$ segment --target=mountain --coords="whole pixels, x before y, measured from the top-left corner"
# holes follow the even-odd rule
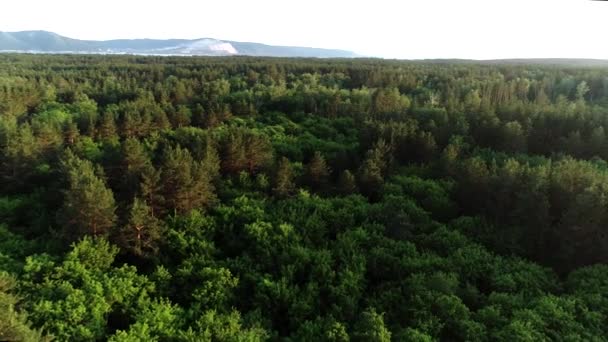
[[[518,58],[516,59],[489,59],[485,60],[469,59],[425,59],[409,60],[413,62],[420,62],[432,64],[454,65],[455,64],[484,65],[537,65],[561,67],[608,67],[608,59],[575,58]]]
[[[74,51],[86,48],[87,44],[86,42],[61,36],[51,32],[41,31],[23,31],[21,32],[0,32],[0,50],[19,51],[26,51],[31,50],[55,52],[56,51]]]
[[[602,59],[578,58],[530,58],[528,59],[512,59],[492,60],[488,60],[484,63],[491,64],[512,64],[526,65],[537,64],[558,66],[585,67],[608,67],[608,60]]]
[[[164,55],[184,55],[217,56],[242,55],[257,56],[292,57],[345,58],[358,57],[354,52],[342,50],[287,46],[274,46],[257,43],[229,41],[211,38],[191,39],[169,39],[165,40],[153,39],[123,39],[100,41],[74,39],[62,36],[52,32],[44,31],[22,31],[18,32],[0,32],[0,52],[60,53],[123,54]]]

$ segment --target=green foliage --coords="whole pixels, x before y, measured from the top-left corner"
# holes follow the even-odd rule
[[[282,157],[278,163],[277,171],[275,177],[275,184],[273,190],[274,194],[279,197],[286,197],[290,195],[295,189],[294,179],[295,175],[290,162],[286,157]]]
[[[370,309],[363,312],[355,328],[355,332],[353,335],[353,341],[362,341],[385,342],[391,342],[391,332],[385,327],[382,315],[377,313],[374,309]]]
[[[142,143],[135,139],[129,137],[122,145],[122,177],[121,190],[129,196],[133,196],[139,189],[140,184],[145,175],[149,174],[154,171],[151,170],[152,166],[149,156],[148,156]]]
[[[151,287],[145,276],[138,275],[134,267],[125,265],[120,268],[111,267],[119,248],[112,246],[105,240],[85,237],[82,241],[73,245],[71,250],[59,265],[42,257],[28,257],[24,270],[26,279],[30,279],[31,283],[26,287],[27,295],[31,299],[32,321],[44,327],[58,339],[65,340],[88,340],[98,338],[105,335],[108,316],[112,313],[128,312],[136,308],[138,302],[145,298]]]
[[[244,327],[241,322],[241,318],[237,311],[226,314],[220,314],[213,310],[210,310],[201,315],[196,321],[193,327],[190,328],[179,337],[186,341],[221,341],[256,342],[268,339],[268,334],[264,329],[257,327]]]
[[[330,170],[325,159],[321,153],[317,151],[307,165],[306,170],[306,176],[311,187],[316,190],[320,190],[324,189],[327,185]]]
[[[73,240],[79,237],[87,234],[92,235],[106,235],[113,226],[116,220],[115,209],[116,209],[114,196],[111,190],[107,188],[103,179],[99,177],[93,165],[90,161],[80,159],[72,154],[68,153],[63,162],[63,167],[68,179],[68,188],[65,192],[65,196],[64,203],[59,216],[65,230],[64,234],[67,240]]]
[[[128,221],[126,225],[119,229],[116,239],[121,247],[127,251],[137,256],[147,257],[155,255],[158,251],[159,245],[161,238],[161,223],[153,216],[151,208],[143,201],[136,197],[130,209],[129,214]]]
[[[110,337],[109,341],[121,342],[134,341],[156,341],[177,339],[180,333],[180,327],[183,325],[182,312],[179,307],[171,303],[167,300],[161,299],[161,300],[149,302],[139,309],[135,316],[135,323],[131,324],[127,330],[120,330],[114,335]]]
[[[369,59],[349,60],[114,56],[0,55],[0,339],[79,341],[419,341],[606,340],[608,312],[608,233],[608,143],[606,139],[608,87],[605,70],[596,67],[386,61]]]
[[[272,157],[272,149],[269,141],[265,136],[253,131],[242,129],[230,129],[224,143],[224,150],[222,154],[223,158],[223,170],[228,173],[237,173],[244,170],[252,173],[267,166]]]
[[[27,314],[21,310],[16,309],[20,301],[12,292],[15,286],[15,281],[12,277],[2,271],[0,274],[0,339],[6,341],[22,341],[27,342],[52,341],[51,337],[45,335],[40,331],[31,328],[27,319]]]
[[[338,184],[338,189],[341,194],[345,194],[346,195],[355,193],[357,189],[356,180],[354,175],[349,170],[345,170],[341,173]]]
[[[193,209],[201,209],[210,206],[215,200],[214,187],[211,181],[211,176],[203,164],[194,160],[189,151],[179,147],[173,148],[167,148],[163,155],[163,164],[161,170],[161,174],[163,195],[169,207],[180,213],[186,213]]]

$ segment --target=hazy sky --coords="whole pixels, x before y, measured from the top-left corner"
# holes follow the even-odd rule
[[[74,38],[85,39],[142,38],[194,38],[209,37],[229,40],[250,41],[280,45],[290,45],[348,49],[366,55],[394,58],[466,58],[483,59],[496,58],[565,57],[608,58],[608,2],[583,0],[352,0],[219,0],[215,1],[175,0],[168,1],[154,0],[4,0],[0,7],[0,31],[47,30]]]

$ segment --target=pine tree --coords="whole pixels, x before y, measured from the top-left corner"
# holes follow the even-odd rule
[[[324,189],[327,184],[328,179],[330,172],[330,170],[322,154],[318,151],[314,153],[312,158],[308,164],[306,169],[306,173],[307,181],[311,187],[315,190],[320,190]]]
[[[22,184],[31,174],[33,170],[34,162],[39,156],[40,152],[32,129],[30,125],[26,123],[20,126],[12,139],[8,139],[7,143],[0,152],[0,161],[3,161],[0,165],[0,173],[6,182],[10,187]]]
[[[128,222],[118,231],[117,241],[120,246],[137,256],[144,257],[148,257],[154,255],[158,250],[158,246],[161,236],[161,225],[159,220],[155,218],[152,212],[152,208],[147,205],[146,202],[136,196],[129,210]]]
[[[136,111],[128,111],[123,114],[121,131],[124,138],[131,138],[138,137],[139,130],[141,125],[141,115]]]
[[[188,107],[184,105],[178,105],[177,109],[173,115],[173,126],[177,128],[181,127],[185,127],[190,125],[192,113]]]
[[[272,157],[272,147],[270,142],[266,136],[255,134],[253,132],[249,132],[246,136],[245,142],[247,150],[247,169],[249,173],[253,173],[267,165],[271,161]]]
[[[188,185],[184,185],[187,196],[181,200],[183,205],[176,207],[184,213],[196,208],[206,208],[211,206],[216,201],[215,188],[212,182],[212,179],[207,170],[200,162],[193,162],[191,174],[192,174],[192,182]]]
[[[396,114],[401,113],[407,109],[410,105],[410,100],[405,96],[400,94],[399,90],[396,88],[384,89],[386,88],[382,88],[375,91],[372,100],[374,114]]]
[[[279,197],[286,197],[293,193],[295,186],[293,179],[294,179],[294,173],[290,162],[286,157],[282,157],[279,162],[275,177],[275,185],[273,189],[274,194]]]
[[[98,134],[100,139],[105,140],[111,140],[117,138],[117,130],[114,115],[112,112],[105,112],[102,116],[100,126],[98,130]]]
[[[371,197],[375,198],[380,195],[381,188],[384,182],[384,178],[382,174],[382,167],[380,163],[375,159],[371,158],[367,158],[363,163],[360,169],[359,174],[359,178],[363,193]]]
[[[379,139],[374,145],[372,149],[368,151],[366,155],[366,159],[375,161],[373,162],[378,165],[383,176],[385,176],[390,170],[392,166],[394,161],[393,154],[393,150],[392,146],[383,139]]]
[[[139,187],[140,196],[147,204],[150,208],[150,214],[155,217],[162,217],[165,212],[165,200],[162,194],[161,172],[150,165],[144,169],[141,175],[141,181]]]
[[[363,193],[375,199],[380,195],[381,189],[384,182],[384,178],[387,174],[392,164],[392,148],[384,140],[380,139],[376,143],[373,148],[366,153],[366,157],[359,170],[359,178]]]
[[[42,154],[50,155],[55,151],[62,145],[63,141],[62,131],[55,128],[54,125],[47,123],[39,123],[35,122],[33,127],[36,138],[36,143]]]
[[[191,121],[193,126],[199,127],[202,128],[206,126],[206,112],[204,107],[200,104],[196,104],[192,113]]]
[[[64,129],[64,140],[65,144],[70,145],[74,145],[80,135],[80,133],[77,125],[73,121],[69,121],[65,124]]]
[[[213,111],[206,113],[204,120],[204,124],[203,126],[207,128],[214,128],[220,125],[223,119],[221,113],[218,113],[214,111]]]
[[[141,181],[143,172],[151,166],[151,161],[145,150],[143,145],[137,139],[129,138],[122,144],[122,163],[121,167],[122,171],[122,185],[121,189],[131,198],[136,192]]]
[[[339,193],[346,195],[356,193],[357,189],[356,180],[354,175],[349,170],[345,170],[341,173],[338,184],[338,189]]]
[[[220,175],[220,165],[221,161],[216,147],[214,142],[210,135],[207,135],[205,142],[205,146],[204,155],[202,160],[202,164],[205,171],[211,179],[217,179]]]
[[[63,161],[63,166],[68,182],[68,188],[65,192],[65,197],[62,209],[59,213],[60,219],[63,224],[65,236],[69,240],[73,240],[85,235],[106,235],[113,226],[116,220],[115,209],[116,209],[114,197],[112,192],[106,185],[103,179],[99,177],[92,163],[87,160],[81,160],[69,152],[67,156]]]
[[[159,109],[159,110],[155,112],[152,118],[152,126],[157,130],[165,130],[171,128],[171,124],[168,118],[166,113],[163,110]]]
[[[144,110],[141,115],[141,122],[138,128],[138,136],[143,137],[148,136],[153,128],[154,127],[153,122],[153,118],[149,110]]]
[[[461,149],[458,143],[451,143],[445,147],[440,156],[439,161],[440,172],[442,172],[453,177],[456,175],[458,157],[461,153]]]
[[[165,150],[162,169],[163,193],[168,206],[180,213],[186,213],[195,208],[201,208],[206,207],[215,201],[214,187],[211,182],[211,178],[207,173],[205,167],[200,163],[194,161],[189,151],[179,147],[173,148],[169,148]]]
[[[222,168],[225,172],[235,174],[239,172],[244,169],[247,162],[246,150],[245,146],[244,137],[241,131],[232,131],[228,137],[224,145],[224,148],[222,162]]]
[[[91,137],[94,137],[96,133],[96,128],[98,120],[98,108],[96,102],[90,99],[84,94],[80,93],[75,95],[76,101],[73,105],[73,109],[78,113],[77,118],[80,131]]]
[[[272,161],[272,147],[268,138],[250,131],[242,129],[238,129],[231,132],[224,144],[222,169],[226,172],[236,174],[244,170],[250,173],[254,173],[263,168]]]

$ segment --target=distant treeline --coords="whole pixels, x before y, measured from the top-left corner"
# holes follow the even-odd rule
[[[608,135],[608,67],[561,64],[553,61],[476,63],[456,61],[387,61],[368,59],[211,58],[0,54],[0,340],[55,341],[483,341],[608,340]]]

